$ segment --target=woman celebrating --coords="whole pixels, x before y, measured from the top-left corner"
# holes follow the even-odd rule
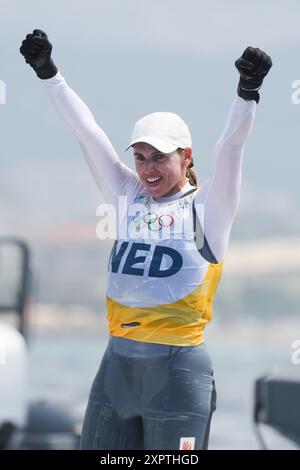
[[[231,106],[225,128],[215,147],[210,178],[199,188],[193,166],[191,135],[185,122],[175,113],[159,112],[146,115],[135,123],[131,141],[127,148],[133,148],[136,173],[122,163],[107,136],[97,124],[87,106],[68,85],[51,58],[52,46],[43,30],[34,30],[22,43],[20,51],[42,81],[54,107],[77,139],[97,184],[106,201],[116,209],[119,226],[108,264],[107,317],[109,325],[110,338],[98,372],[93,383],[85,416],[81,441],[81,449],[144,449],[177,450],[207,449],[211,417],[216,405],[216,395],[212,364],[203,336],[204,326],[211,320],[213,300],[221,274],[233,221],[238,208],[240,195],[243,148],[251,129],[262,83],[272,64],[270,57],[257,48],[247,48],[235,64],[240,75],[236,96]],[[127,210],[120,212],[120,197],[127,197]]]

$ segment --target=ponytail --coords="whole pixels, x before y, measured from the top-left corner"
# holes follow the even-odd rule
[[[190,164],[187,168],[186,176],[188,179],[190,184],[196,187],[198,186],[197,181],[197,176],[195,170],[191,168],[194,166],[193,162],[192,160]]]
[[[191,161],[186,170],[186,177],[188,178],[189,182],[192,186],[198,187],[197,178],[197,176],[195,170],[193,169],[194,165],[193,159],[191,159]],[[183,151],[184,153],[184,149],[182,148],[178,148],[177,150],[181,155]]]

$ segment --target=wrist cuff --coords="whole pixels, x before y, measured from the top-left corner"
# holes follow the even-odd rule
[[[50,61],[42,67],[38,68],[35,69],[37,76],[41,79],[48,79],[54,77],[58,71],[58,69],[55,65],[52,59],[50,59]]]

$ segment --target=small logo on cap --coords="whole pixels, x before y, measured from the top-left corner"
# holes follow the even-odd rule
[[[194,450],[195,444],[195,437],[181,437],[180,440],[180,445],[179,450],[183,450],[187,451],[190,450]]]

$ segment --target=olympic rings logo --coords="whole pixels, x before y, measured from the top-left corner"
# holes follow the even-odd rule
[[[174,224],[174,217],[169,214],[163,214],[159,215],[153,212],[143,213],[145,212],[138,211],[133,218],[133,222],[135,223],[137,232],[140,231],[143,227],[148,226],[149,231],[160,231],[164,227],[169,227]],[[140,225],[143,223],[144,221],[144,225]]]

